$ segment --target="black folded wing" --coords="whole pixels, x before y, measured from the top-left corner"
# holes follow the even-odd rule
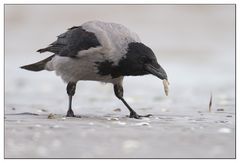
[[[40,48],[37,52],[43,53],[44,52],[51,52],[57,55],[69,57],[75,57],[78,53],[79,51],[86,50],[93,47],[101,46],[101,45],[98,40],[94,33],[86,31],[80,26],[75,26],[73,27],[68,29],[68,31],[58,36],[57,40],[49,45],[48,47],[41,49]]]

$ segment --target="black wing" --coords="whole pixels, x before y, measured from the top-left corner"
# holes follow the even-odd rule
[[[68,29],[68,31],[58,36],[58,38],[55,42],[51,43],[48,47],[41,49],[37,50],[39,51],[36,51],[42,53],[47,51],[50,52],[54,53],[57,55],[71,57],[75,57],[78,53],[78,52],[82,50],[86,50],[92,47],[94,47],[101,46],[101,45],[98,40],[94,33],[86,31],[80,26],[75,26],[73,27]]]

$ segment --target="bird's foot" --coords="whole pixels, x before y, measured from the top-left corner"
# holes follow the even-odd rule
[[[131,112],[129,116],[129,118],[141,119],[143,117],[150,117],[153,115],[151,114],[143,115],[139,115],[135,112]]]
[[[66,117],[70,117],[81,118],[81,116],[77,115],[76,116],[72,110],[68,110]]]

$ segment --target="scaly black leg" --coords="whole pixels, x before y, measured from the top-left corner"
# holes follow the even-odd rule
[[[120,99],[128,109],[130,112],[130,116],[128,117],[133,118],[140,119],[142,117],[149,117],[153,115],[150,114],[142,116],[144,115],[138,115],[128,104],[124,99],[123,96],[123,88],[121,84],[115,84],[114,86],[114,90],[116,97]]]
[[[69,105],[67,113],[67,115],[65,116],[70,117],[75,117],[74,113],[72,109],[72,98],[75,93],[76,85],[77,84],[73,82],[69,82],[67,86],[67,93],[69,97]]]

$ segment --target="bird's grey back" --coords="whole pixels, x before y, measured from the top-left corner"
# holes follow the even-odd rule
[[[85,23],[80,26],[75,26],[68,29],[68,31],[58,36],[57,40],[49,45],[48,47],[38,50],[38,52],[45,52],[47,51],[52,52],[57,55],[69,57],[78,57],[86,55],[90,55],[94,53],[104,54],[108,59],[112,60],[115,64],[126,54],[129,43],[134,42],[141,42],[137,34],[129,30],[129,29],[122,25],[114,23],[108,23],[100,21],[90,21]]]
[[[89,32],[93,32],[95,34],[102,45],[102,46],[106,47],[111,46],[116,48],[119,50],[126,49],[127,44],[131,42],[140,42],[140,40],[137,34],[131,31],[123,25],[115,23],[108,23],[100,21],[90,21],[88,22],[87,22],[82,25],[83,29],[84,29]]]

